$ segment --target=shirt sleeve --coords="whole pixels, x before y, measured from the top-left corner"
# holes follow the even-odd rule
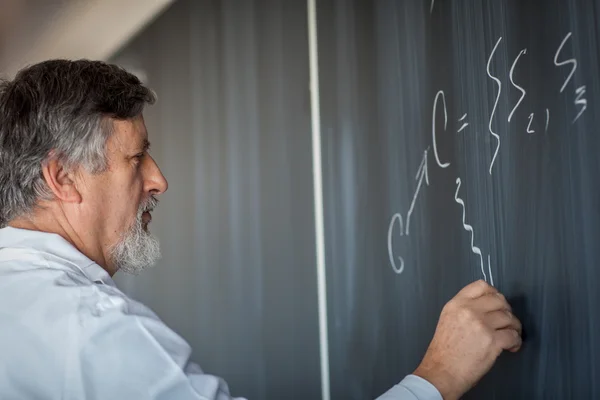
[[[76,398],[98,399],[196,400],[246,400],[231,396],[226,382],[219,377],[204,373],[198,365],[190,362],[191,349],[187,342],[164,324],[154,313],[142,305],[123,297],[107,295],[95,304],[90,315],[83,320],[85,332],[78,347],[76,368],[71,373],[75,376],[80,375],[78,392],[83,396]]]
[[[375,400],[443,400],[442,396],[434,386],[426,380],[414,375],[407,375],[400,383]]]

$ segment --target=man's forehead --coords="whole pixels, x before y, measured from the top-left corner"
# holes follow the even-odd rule
[[[125,151],[130,151],[136,149],[147,149],[149,146],[148,134],[144,122],[143,118],[139,117],[138,118],[127,120],[113,120],[113,134],[111,138],[117,148],[120,148]]]

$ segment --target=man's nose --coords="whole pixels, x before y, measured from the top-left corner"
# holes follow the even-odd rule
[[[168,190],[168,183],[154,159],[151,159],[151,164],[149,167],[149,171],[148,177],[146,181],[146,186],[145,191],[152,193],[154,195],[158,195],[163,193]]]

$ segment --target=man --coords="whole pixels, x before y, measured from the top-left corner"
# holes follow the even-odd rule
[[[154,95],[136,77],[115,66],[100,62],[52,60],[23,69],[12,81],[0,82],[0,259],[0,399],[183,399],[222,400],[231,399],[226,383],[189,362],[190,345],[161,322],[154,313],[116,288],[111,278],[118,269],[135,274],[159,258],[159,245],[147,228],[158,196],[167,190],[167,182],[149,152],[149,142],[142,114],[144,105],[154,103]],[[380,398],[390,400],[458,399],[488,371],[503,350],[517,351],[521,343],[521,327],[503,296],[480,280],[464,288],[442,311],[434,338],[419,368]]]

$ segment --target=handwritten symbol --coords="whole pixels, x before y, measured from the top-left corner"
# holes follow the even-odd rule
[[[531,113],[529,117],[529,123],[527,127],[526,132],[531,134],[535,132],[535,131],[530,129],[532,121],[533,121],[534,113]]]
[[[580,86],[576,91],[577,96],[574,102],[576,106],[577,105],[581,105],[582,106],[579,112],[573,121],[573,123],[579,119],[579,118],[586,109],[587,107],[587,100],[581,97],[584,95],[586,91],[586,87],[584,86]]]
[[[462,131],[464,129],[470,124],[466,122],[463,123],[463,124],[457,132],[458,133]],[[467,116],[466,112],[458,121],[460,122],[464,120]]]
[[[490,256],[488,253],[488,270],[490,277],[490,282],[491,286],[494,286],[494,284],[492,272],[491,267]]]
[[[521,91],[521,96],[517,103],[509,115],[508,120],[508,122],[510,122],[514,113],[524,98],[526,94],[526,92],[523,88],[518,85],[514,83],[513,76],[514,69],[520,57],[527,52],[527,49],[523,49],[515,59],[510,70],[509,76],[510,80],[514,87]]]
[[[417,188],[413,197],[411,205],[407,214],[406,223],[406,235],[409,235],[410,219],[414,209],[416,200],[422,184],[423,178],[425,178],[426,184],[429,185],[427,163],[427,157],[428,149],[424,151],[423,158],[416,175],[414,180],[418,180]]]
[[[433,106],[432,129],[432,138],[434,154],[437,164],[442,168],[447,168],[451,163],[443,163],[441,162],[438,154],[436,136],[436,113],[438,101],[440,95],[443,102],[444,116],[444,131],[446,130],[448,117],[444,92],[441,89],[436,95]]]
[[[482,253],[480,248],[474,245],[474,231],[472,226],[466,223],[466,213],[465,204],[463,200],[458,197],[461,184],[461,179],[457,177],[456,182],[457,188],[455,194],[455,201],[462,206],[463,214],[462,220],[463,226],[465,230],[471,233],[471,249],[474,254],[478,255],[480,259],[481,271],[484,277],[484,280],[487,281],[487,276],[484,267],[483,262],[483,258]],[[489,257],[488,259],[488,268],[489,266]]]
[[[428,173],[428,169],[427,165],[428,161],[428,153],[429,147],[424,152],[423,157],[415,177],[418,182],[410,207],[407,213],[406,222],[406,229],[404,229],[404,224],[402,216],[400,213],[395,213],[390,222],[388,229],[388,252],[389,258],[393,271],[400,275],[404,270],[405,263],[403,258],[400,256],[396,257],[400,264],[397,266],[393,251],[393,236],[394,228],[397,224],[400,229],[400,236],[409,235],[410,229],[410,221],[416,202],[416,200],[421,189],[423,180],[429,185]]]
[[[554,64],[557,66],[562,66],[568,64],[572,64],[573,66],[571,71],[560,89],[560,93],[562,93],[574,74],[577,68],[577,61],[574,59],[569,59],[558,63],[558,58],[559,54],[569,38],[570,38],[572,34],[570,31],[563,40],[558,49],[555,55],[554,60]]]
[[[545,130],[547,133],[548,128],[550,115],[549,110],[550,109],[546,108],[546,119]]]
[[[569,38],[570,38],[572,34],[570,31],[565,37],[561,43],[555,55],[554,60],[554,64],[557,66],[561,66],[569,64],[572,64],[572,68],[561,88],[559,93],[562,93],[572,78],[574,74],[577,69],[577,60],[573,58],[559,62],[558,57],[564,46]],[[581,107],[578,114],[572,122],[575,123],[587,108],[587,99],[581,97],[585,94],[586,88],[585,86],[581,86],[575,90],[576,98],[574,104]]]
[[[490,70],[490,64],[494,54],[503,37],[500,37],[497,42],[492,51],[488,60],[486,70],[488,75],[491,79],[495,81],[498,86],[498,91],[497,95],[490,118],[489,123],[489,128],[490,134],[496,138],[497,142],[497,146],[490,165],[489,172],[491,176],[492,168],[500,148],[500,136],[492,130],[492,123],[498,103],[500,98],[501,92],[501,82],[498,78],[491,75]]]
[[[399,268],[396,264],[393,252],[393,231],[396,221],[397,221],[400,228],[400,235],[403,236],[404,227],[403,226],[403,222],[401,214],[395,213],[392,218],[388,230],[388,251],[389,259],[393,269],[397,274],[401,274],[404,270],[404,265],[405,263],[403,257],[399,256],[397,257],[400,264]]]

